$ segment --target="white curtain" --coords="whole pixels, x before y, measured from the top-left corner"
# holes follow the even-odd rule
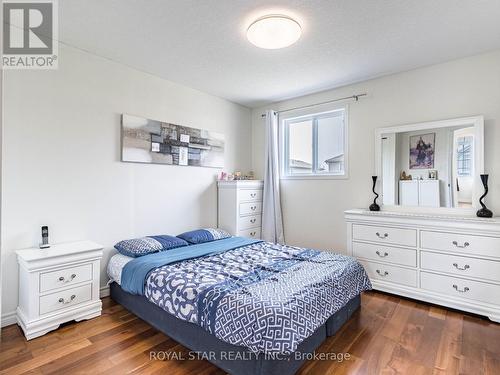
[[[262,228],[262,239],[269,242],[284,244],[285,241],[284,236],[280,195],[279,159],[278,130],[278,113],[269,109],[266,113],[266,122],[265,163],[265,173],[264,178],[263,201]]]

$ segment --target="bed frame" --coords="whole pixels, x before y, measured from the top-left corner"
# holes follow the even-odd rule
[[[266,358],[262,355],[258,356],[252,355],[247,348],[230,344],[218,339],[198,325],[178,319],[149,301],[143,296],[129,294],[121,289],[119,285],[113,282],[110,286],[110,294],[112,299],[166,335],[193,351],[213,354],[206,359],[230,374],[239,375],[290,375],[295,373],[306,359],[297,359],[292,353],[289,357],[271,358]],[[299,345],[297,351],[301,353],[312,353],[329,336],[333,336],[360,306],[360,296],[357,295],[332,316],[309,337]],[[220,353],[231,353],[224,355]]]

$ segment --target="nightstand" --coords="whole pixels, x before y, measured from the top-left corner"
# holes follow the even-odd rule
[[[17,309],[17,321],[28,340],[41,336],[52,330],[57,329],[61,323],[74,320],[79,321],[94,318],[101,314],[102,305],[99,297],[100,285],[100,262],[103,246],[90,241],[77,242],[54,245],[47,249],[32,248],[16,251],[19,265],[19,305]]]

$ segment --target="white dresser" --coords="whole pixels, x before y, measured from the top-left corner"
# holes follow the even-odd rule
[[[246,237],[260,238],[261,234],[261,223],[263,190],[263,182],[259,180],[248,180],[244,181],[218,181],[218,227],[223,229],[234,235]]]
[[[23,330],[28,340],[35,338],[59,327],[61,323],[73,320],[80,321],[101,315],[101,302],[99,296],[100,260],[102,256],[102,246],[90,241],[77,242],[54,245],[47,249],[32,248],[16,251],[19,265],[19,305],[17,309],[17,321]]]
[[[363,210],[349,210],[344,213],[347,224],[348,253],[356,257],[364,266],[375,289],[487,316],[491,320],[500,322],[500,219],[482,219],[474,217],[430,215],[386,211],[374,212]]]

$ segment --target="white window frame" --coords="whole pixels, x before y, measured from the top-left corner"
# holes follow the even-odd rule
[[[349,123],[349,112],[348,105],[342,106],[337,106],[321,111],[309,109],[307,112],[302,111],[292,112],[285,116],[281,115],[279,121],[280,155],[280,178],[284,180],[330,179],[349,179],[349,153],[348,145]],[[344,170],[342,174],[334,173],[325,173],[317,174],[313,173],[295,174],[289,174],[289,148],[288,144],[289,130],[289,125],[293,123],[309,120],[313,120],[313,132],[316,131],[317,119],[327,117],[331,114],[340,111],[344,111]],[[317,147],[316,137],[313,136],[313,171],[317,166],[317,155],[316,151]]]

